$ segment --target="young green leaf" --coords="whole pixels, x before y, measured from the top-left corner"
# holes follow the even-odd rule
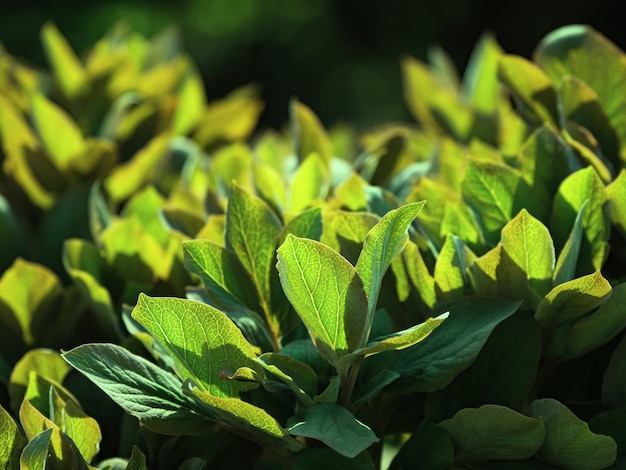
[[[554,285],[558,285],[564,282],[574,279],[577,268],[583,234],[583,221],[585,216],[585,212],[588,205],[587,199],[580,208],[569,236],[562,249],[557,260],[554,275]]]
[[[85,148],[85,142],[82,132],[78,126],[65,111],[41,94],[35,94],[32,98],[32,117],[44,147],[57,167],[61,170],[65,169],[69,165],[72,158],[78,156]]]
[[[573,321],[592,311],[604,302],[611,291],[611,285],[601,274],[599,270],[595,273],[563,283],[557,286],[548,293],[538,306],[535,317],[546,333],[565,323]]]
[[[413,285],[417,290],[423,302],[427,308],[433,308],[436,302],[436,291],[434,278],[431,276],[427,266],[416,244],[411,241],[409,241],[402,253],[402,258],[410,280]]]
[[[302,161],[315,152],[324,162],[329,163],[332,156],[332,144],[324,128],[318,118],[310,108],[297,100],[293,100],[290,107],[291,123],[295,139],[295,143],[294,147],[297,151],[300,160]]]
[[[367,298],[368,305],[366,325],[360,345],[364,346],[368,340],[384,274],[395,257],[402,251],[408,240],[407,232],[411,224],[424,206],[424,202],[415,202],[390,211],[382,217],[378,223],[369,231],[361,252],[357,261],[355,269],[362,281]]]
[[[51,23],[46,23],[41,31],[41,38],[45,53],[52,69],[55,78],[65,96],[71,99],[77,97],[83,90],[87,82],[87,74],[80,61],[65,38],[63,37],[55,25]]]
[[[285,188],[285,183],[281,174],[270,165],[262,161],[255,161],[252,166],[254,187],[257,193],[277,214],[283,214],[285,209],[287,198]]]
[[[3,469],[12,470],[17,470],[19,467],[19,461],[22,450],[26,444],[26,440],[20,431],[16,423],[8,412],[0,405],[0,441],[4,442],[0,450],[0,465]]]
[[[182,393],[180,379],[143,358],[135,355],[120,346],[109,344],[86,344],[73,349],[61,355],[65,360],[95,384],[128,413],[137,418],[151,430],[167,435],[188,434],[195,434],[205,430],[211,426],[210,418],[199,414],[197,405]]]
[[[548,229],[524,209],[503,228],[501,235],[501,241],[503,249],[508,255],[507,259],[514,263],[516,267],[520,268],[525,277],[525,281],[542,297],[552,288],[552,277],[554,269],[555,257],[553,242]]]
[[[249,385],[241,382],[220,380],[222,372],[230,373],[241,367],[259,368],[253,360],[256,356],[254,349],[245,339],[240,329],[222,312],[208,305],[189,300],[173,298],[152,298],[140,293],[138,302],[131,316],[144,326],[167,350],[175,362],[177,371],[183,379],[191,378],[206,392],[218,397],[237,397],[240,391],[248,389]]]
[[[623,96],[616,97],[613,90],[626,80],[626,65],[623,60],[623,51],[605,37],[588,26],[580,25],[569,25],[555,30],[545,37],[538,46],[534,55],[534,59],[538,66],[542,68],[557,86],[561,86],[565,77],[570,76],[578,77],[597,93],[599,101],[613,127],[618,134],[621,144],[621,158],[624,159],[624,142],[626,142],[626,117],[622,111],[626,101]]]
[[[464,75],[462,87],[462,94],[467,97],[477,111],[486,114],[495,112],[499,102],[500,96],[500,92],[497,73],[498,67],[498,61],[502,51],[492,34],[486,33],[481,36],[473,51],[468,65]]]
[[[464,295],[469,284],[466,271],[472,261],[473,254],[463,243],[459,238],[454,235],[450,235],[445,238],[444,244],[437,258],[434,271],[435,290],[440,301],[449,301]]]
[[[226,225],[225,234],[226,248],[234,252],[255,285],[256,291],[269,324],[273,331],[278,331],[278,327],[270,317],[271,293],[271,279],[275,261],[275,252],[282,226],[277,217],[264,201],[240,188],[234,184],[231,190],[226,213]]]
[[[363,284],[354,267],[344,258],[335,251],[319,242],[298,238],[290,234],[278,250],[278,268],[284,292],[305,324],[311,337],[322,355],[332,364],[337,366],[339,358],[354,350],[361,345],[366,326],[367,299],[363,288]]]
[[[45,470],[49,453],[49,449],[52,437],[53,429],[49,428],[44,430],[40,433],[33,437],[24,449],[20,457],[19,468],[23,470]]]
[[[244,268],[232,252],[207,240],[190,240],[183,243],[184,266],[188,271],[199,276],[212,299],[216,302],[215,306],[219,308],[223,302],[235,302],[254,310],[258,309],[258,302],[255,295],[253,286]]]
[[[330,184],[330,175],[328,165],[317,153],[312,153],[303,160],[296,171],[291,182],[291,192],[289,209],[291,213],[296,214],[313,205],[316,201],[325,200],[329,190]]]
[[[533,401],[530,406],[529,412],[531,416],[542,418],[545,428],[545,440],[539,451],[541,457],[550,463],[569,470],[599,470],[610,466],[616,459],[617,446],[612,437],[596,434],[590,431],[588,424],[577,417],[566,406],[554,399],[547,398]]]
[[[284,227],[279,239],[281,245],[289,233],[297,237],[321,241],[323,229],[323,222],[322,209],[319,207],[314,207],[300,213],[288,221]]]
[[[518,171],[501,164],[481,161],[469,158],[462,185],[463,196],[470,206],[474,209],[481,221],[484,229],[485,238],[488,243],[494,244],[498,242],[500,237],[500,231],[505,224],[510,221],[513,216],[516,193],[521,180],[521,176]]]
[[[290,434],[319,440],[334,450],[347,457],[353,458],[379,440],[370,428],[356,419],[346,408],[331,404],[319,404],[306,409],[302,416],[292,418],[288,423]]]
[[[626,237],[626,169],[622,169],[617,177],[606,189],[610,204],[610,208],[611,220],[613,224],[621,232],[622,236]]]
[[[276,376],[289,387],[302,402],[308,405],[313,403],[311,399],[316,395],[318,379],[316,374],[310,366],[291,357],[283,354],[271,353],[264,353],[256,359],[263,367],[268,372]]]
[[[583,217],[583,224],[584,238],[582,242],[579,260],[579,269],[577,274],[587,274],[596,270],[601,269],[608,254],[608,241],[610,233],[610,218],[607,208],[608,199],[605,187],[595,170],[591,167],[587,167],[572,174],[563,181],[554,200],[550,229],[557,247],[564,245],[574,224],[578,213],[587,200],[588,206]]]
[[[484,405],[475,409],[467,408],[460,411],[451,418],[443,421],[437,425],[447,430],[455,449],[455,461],[470,462],[488,460],[520,460],[533,456],[543,444],[546,432],[541,418],[530,418],[508,408],[497,405]]]

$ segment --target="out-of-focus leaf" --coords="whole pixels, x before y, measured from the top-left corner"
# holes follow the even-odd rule
[[[87,75],[85,69],[67,41],[61,34],[55,25],[51,23],[46,23],[41,31],[41,38],[46,55],[55,77],[56,81],[66,97],[72,99],[77,97],[84,89],[87,82]]]
[[[313,153],[303,159],[292,179],[291,184],[290,204],[289,208],[292,213],[296,214],[319,200],[325,200],[329,189],[329,178],[330,176],[327,164],[317,153]]]
[[[291,115],[291,123],[296,141],[294,146],[301,161],[303,161],[313,153],[316,153],[324,162],[329,163],[332,156],[332,145],[327,133],[318,118],[310,108],[297,100],[293,100],[290,107]]]
[[[602,399],[605,404],[615,408],[626,406],[626,339],[623,339],[616,348],[613,353],[606,369],[602,386]]]

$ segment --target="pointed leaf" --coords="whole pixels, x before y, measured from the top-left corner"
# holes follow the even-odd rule
[[[318,242],[289,235],[278,250],[278,269],[283,290],[305,324],[311,337],[323,356],[332,364],[336,366],[339,358],[360,346],[366,325],[367,302],[362,282],[355,269],[346,259],[330,248]]]
[[[498,59],[502,52],[500,47],[493,36],[487,33],[481,36],[473,51],[463,79],[463,85],[462,92],[479,112],[487,114],[492,113],[496,110],[500,95],[497,71],[498,69]]]
[[[505,224],[510,221],[513,216],[515,197],[521,178],[518,172],[506,166],[500,164],[480,161],[470,158],[468,162],[462,185],[463,196],[471,207],[475,210],[482,223],[486,240],[494,245],[500,239],[500,231]]]
[[[473,260],[474,255],[467,248],[459,238],[454,235],[451,235],[446,237],[436,262],[434,272],[435,287],[438,299],[442,301],[448,301],[462,296],[466,291],[466,287],[469,287],[469,282],[466,271]]]
[[[583,236],[583,222],[588,201],[585,201],[580,208],[569,236],[557,260],[554,275],[554,286],[570,280],[574,279],[577,268],[579,255]]]
[[[546,430],[545,440],[540,450],[540,455],[548,462],[568,470],[598,470],[610,466],[616,459],[617,445],[611,437],[592,433],[589,428],[588,424],[580,420],[564,405],[553,399],[540,399],[530,404],[529,415],[542,418]]]
[[[402,251],[408,240],[407,232],[410,226],[421,210],[424,205],[424,201],[404,205],[397,209],[393,209],[383,216],[377,224],[369,231],[355,267],[356,271],[362,280],[369,305],[365,333],[361,343],[362,346],[367,342],[373,319],[384,274],[395,257]]]
[[[275,252],[282,226],[279,220],[265,202],[235,185],[231,189],[226,215],[226,248],[234,252],[253,282],[266,316],[270,315],[271,295],[271,279],[275,261]],[[279,326],[270,324],[272,330],[277,331]]]
[[[288,424],[290,434],[319,440],[342,455],[353,458],[379,440],[371,429],[359,421],[345,408],[330,404],[319,404],[306,409],[302,416],[291,419]]]
[[[10,470],[19,470],[19,461],[22,450],[26,444],[26,440],[20,431],[16,423],[8,412],[0,405],[0,440],[4,443],[0,450],[0,465],[3,469]]]
[[[552,288],[552,278],[555,262],[554,246],[548,229],[524,209],[502,229],[501,237],[503,249],[514,264],[521,269],[526,278],[526,282],[542,297]]]
[[[289,207],[290,212],[296,214],[302,211],[316,202],[320,200],[324,201],[329,191],[330,183],[330,175],[327,163],[316,153],[312,153],[303,160],[296,171],[291,182],[291,203]]]
[[[484,405],[478,408],[467,408],[460,411],[450,419],[443,421],[437,425],[447,430],[455,449],[455,460],[466,462],[489,460],[520,460],[533,456],[543,444],[546,433],[541,418],[530,418],[508,408],[497,405]]]
[[[85,142],[82,132],[78,126],[65,111],[41,94],[35,94],[32,98],[32,115],[35,127],[40,137],[44,147],[51,157],[57,168],[62,169],[66,169],[72,158],[78,156],[85,148]]]
[[[266,371],[275,375],[289,387],[305,404],[312,404],[311,398],[316,395],[318,384],[317,375],[311,367],[289,356],[275,353],[266,353],[258,357],[257,361],[263,366]]]
[[[314,207],[300,213],[287,222],[282,231],[280,237],[280,244],[282,244],[289,233],[297,237],[310,239],[320,241],[323,229],[323,224],[322,209],[319,207]]]
[[[238,396],[239,392],[248,388],[248,384],[221,380],[222,371],[232,372],[241,367],[257,368],[254,359],[256,355],[253,348],[245,339],[239,328],[222,312],[208,305],[189,300],[172,298],[151,298],[141,293],[131,316],[144,326],[167,350],[175,362],[177,371],[183,379],[192,378],[203,390],[217,397],[229,397]]]
[[[199,433],[211,426],[211,421],[197,413],[197,406],[188,398],[184,396],[181,389],[182,383],[176,376],[160,368],[143,358],[132,354],[122,347],[110,344],[85,344],[63,354],[63,358],[102,390],[128,413],[136,417],[149,428],[157,432],[170,435]]]
[[[316,153],[323,161],[328,163],[332,155],[332,145],[324,128],[318,118],[311,109],[302,103],[295,100],[291,102],[290,112],[291,114],[291,121],[296,142],[294,146],[301,161],[309,157],[312,153]]]
[[[87,76],[86,72],[78,58],[67,41],[61,34],[55,25],[51,23],[46,23],[42,29],[41,34],[41,38],[47,58],[56,80],[65,96],[69,98],[74,98],[81,93],[86,82]]]
[[[45,470],[50,446],[53,429],[50,428],[43,431],[31,439],[22,452],[20,459],[20,469],[25,470]]]
[[[557,248],[564,245],[574,224],[578,213],[581,209],[585,201],[589,201],[583,219],[584,238],[581,248],[579,259],[582,263],[577,274],[587,274],[601,268],[608,254],[608,240],[610,233],[610,222],[607,205],[608,199],[604,185],[593,168],[588,167],[572,174],[562,182],[555,198],[550,226]]]
[[[191,240],[183,243],[184,264],[188,271],[198,275],[213,298],[222,298],[238,303],[254,310],[258,304],[254,294],[254,289],[244,268],[232,252],[209,241],[203,240]],[[218,301],[216,307],[220,306]]]

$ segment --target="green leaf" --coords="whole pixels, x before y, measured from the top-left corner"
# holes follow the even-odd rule
[[[497,163],[481,161],[469,158],[462,185],[463,196],[476,213],[482,224],[486,241],[492,244],[497,243],[500,237],[500,231],[513,216],[515,207],[515,198],[521,179],[519,172],[507,166]]]
[[[0,271],[3,272],[7,269],[16,257],[24,254],[24,247],[23,238],[24,234],[20,226],[13,209],[8,201],[4,196],[0,194],[0,246],[8,247],[0,251]]]
[[[564,245],[574,224],[578,213],[585,202],[589,201],[583,219],[584,238],[581,247],[578,270],[577,274],[587,274],[601,268],[608,254],[608,240],[610,233],[610,220],[608,212],[608,198],[604,185],[593,168],[589,167],[574,173],[563,181],[554,200],[553,210],[550,227],[557,247]]]
[[[155,177],[162,166],[171,137],[169,134],[162,134],[156,136],[132,156],[130,160],[119,165],[115,169],[106,179],[104,183],[104,187],[111,198],[114,202],[120,202],[128,198]]]
[[[542,458],[551,463],[568,470],[598,470],[610,466],[616,459],[617,445],[611,437],[592,433],[589,428],[588,424],[580,420],[564,405],[553,399],[547,398],[533,401],[530,406],[529,412],[531,416],[542,418],[546,430],[545,440],[539,452]]]
[[[321,354],[332,364],[337,366],[339,358],[353,351],[362,344],[363,336],[367,334],[366,324],[367,301],[362,282],[353,266],[344,258],[335,251],[319,242],[298,238],[290,234],[278,250],[278,268],[284,292],[302,319]]]
[[[438,424],[448,432],[455,449],[455,460],[465,462],[489,460],[519,460],[533,456],[543,444],[546,433],[541,418],[530,418],[508,408],[497,405],[485,405],[474,409],[467,408],[460,411],[451,418]]]
[[[431,392],[445,387],[461,372],[473,363],[492,331],[499,323],[513,314],[520,307],[520,302],[512,302],[501,299],[482,297],[466,297],[444,306],[450,313],[448,318],[423,341],[396,353],[398,357],[392,369],[401,374],[413,390],[423,392]]]
[[[188,271],[199,276],[210,296],[215,302],[215,306],[219,308],[224,303],[235,302],[254,310],[258,305],[253,286],[244,268],[232,252],[207,240],[191,240],[183,243],[184,265]]]
[[[611,220],[614,226],[618,229],[622,236],[626,238],[626,169],[622,169],[617,177],[613,182],[606,187],[607,196],[609,200]]]
[[[579,357],[607,343],[623,330],[626,326],[626,284],[620,284],[612,289],[611,293],[602,306],[590,315],[583,316],[573,324],[567,324],[555,331],[551,339],[550,350],[546,350],[546,354],[550,353],[563,359]]]
[[[463,96],[467,97],[477,111],[487,114],[494,112],[499,102],[500,94],[497,71],[498,69],[498,60],[502,51],[492,34],[486,33],[481,36],[476,45],[473,51],[468,65],[464,75],[462,91]]]
[[[126,467],[126,470],[146,470],[146,457],[140,449],[135,445],[133,445],[130,458]]]
[[[449,301],[464,295],[469,284],[466,271],[472,260],[473,254],[463,243],[459,238],[454,235],[447,236],[436,261],[434,272],[435,289],[437,294],[437,298],[442,301]]]
[[[35,127],[41,139],[42,144],[52,159],[58,169],[62,170],[68,167],[73,157],[77,157],[85,148],[85,142],[82,132],[78,126],[65,111],[41,94],[33,94],[32,101],[32,116]]]
[[[318,383],[317,376],[313,369],[308,365],[284,354],[270,353],[264,353],[256,359],[264,368],[268,372],[275,375],[291,389],[297,397],[303,401],[307,405],[312,404],[311,398],[316,395]]]
[[[332,145],[327,133],[318,118],[311,109],[302,103],[296,100],[292,100],[290,108],[291,122],[295,143],[294,147],[297,151],[300,161],[303,161],[312,154],[316,153],[322,161],[329,163],[332,156]]]
[[[142,423],[155,432],[171,435],[200,433],[212,425],[210,420],[197,412],[197,406],[181,392],[182,383],[176,376],[160,368],[143,358],[135,355],[120,346],[109,344],[85,344],[63,354],[62,357],[103,391],[129,414],[139,419]]]
[[[529,312],[521,311],[503,321],[495,328],[471,366],[459,374],[451,384],[441,390],[428,394],[426,398],[425,410],[427,421],[437,422],[450,417],[463,408],[477,407],[486,404],[498,404],[514,409],[520,409],[535,385],[541,357],[541,329]]]
[[[26,344],[34,345],[38,338],[42,336],[46,317],[51,311],[62,293],[62,287],[60,281],[54,273],[43,266],[17,258],[10,268],[4,272],[0,280],[0,320],[14,330],[15,334],[19,335]]]
[[[347,457],[353,458],[379,440],[370,428],[356,419],[346,408],[331,404],[319,404],[306,409],[302,416],[291,418],[288,423],[290,434],[319,440],[332,449]]]
[[[287,198],[285,188],[285,183],[280,173],[270,165],[262,161],[255,161],[252,168],[254,186],[257,193],[277,214],[283,214],[286,204]]]
[[[560,284],[550,291],[538,306],[535,317],[546,333],[563,324],[574,321],[601,305],[611,292],[611,285],[601,274],[599,270],[595,273]]]
[[[508,257],[523,273],[526,277],[525,281],[542,297],[552,288],[552,278],[555,262],[555,254],[552,239],[547,228],[524,209],[503,228],[501,235],[502,246]]]
[[[328,165],[317,153],[312,153],[303,160],[296,171],[291,182],[291,189],[289,209],[291,213],[296,214],[313,205],[318,201],[322,201],[326,199],[330,185],[330,175]]]
[[[195,398],[209,408],[218,418],[264,446],[275,448],[282,448],[293,451],[302,449],[302,444],[289,436],[286,430],[269,414],[263,409],[236,398],[225,398],[217,397],[203,391],[189,379],[185,381],[184,388],[185,393]]]
[[[31,439],[22,452],[20,459],[20,469],[25,470],[45,470],[46,467],[53,430],[51,428],[43,431]]]
[[[409,240],[402,254],[403,261],[412,284],[417,290],[421,299],[427,308],[431,309],[435,305],[436,299],[435,279],[432,277],[416,244]]]
[[[35,372],[40,376],[52,382],[61,384],[71,368],[61,357],[58,352],[46,349],[35,349],[27,352],[15,365],[11,374],[10,380],[9,391],[11,398],[11,406],[13,410],[18,411],[29,383],[31,373]]]
[[[80,61],[66,40],[61,34],[55,25],[51,23],[46,23],[41,30],[41,39],[48,61],[53,72],[56,81],[59,85],[65,96],[71,99],[77,97],[83,91],[87,81],[87,74]]]
[[[10,470],[19,470],[19,465],[20,455],[26,444],[26,440],[20,431],[16,423],[8,412],[0,405],[0,440],[4,443],[0,450],[0,465],[3,469]]]
[[[504,55],[500,57],[498,72],[499,77],[521,103],[526,114],[532,114],[538,122],[546,123],[558,129],[559,117],[557,106],[557,95],[553,84],[548,76],[535,64],[529,60],[519,56],[511,55]]]
[[[279,326],[273,318],[270,322],[271,288],[271,281],[275,260],[275,252],[282,226],[279,220],[265,202],[235,185],[231,189],[226,215],[226,229],[225,234],[226,248],[234,252],[255,285],[256,291],[271,329],[275,332],[279,330]]]
[[[420,426],[402,446],[390,465],[389,470],[400,470],[413,468],[416,462],[420,462],[420,469],[427,470],[445,470],[453,468],[454,464],[454,447],[447,432],[442,428],[429,423]]]
[[[287,222],[282,231],[279,240],[281,245],[289,233],[297,237],[310,239],[320,241],[323,229],[323,224],[322,209],[319,207],[314,207],[300,213]]]
[[[564,282],[572,280],[575,276],[583,234],[583,222],[588,201],[584,201],[577,215],[573,226],[569,236],[557,260],[554,275],[554,286]]]
[[[597,93],[599,101],[613,127],[618,134],[621,144],[621,159],[624,160],[624,142],[626,142],[626,123],[623,108],[626,103],[626,98],[622,96],[615,97],[614,91],[626,80],[626,64],[623,59],[623,51],[605,37],[588,26],[582,25],[569,25],[555,30],[545,37],[538,46],[534,54],[534,60],[541,67],[557,86],[561,86],[564,79],[568,76],[578,77]]]
[[[188,378],[192,379],[205,391],[217,397],[237,397],[240,391],[249,389],[249,385],[241,382],[222,380],[221,376],[223,372],[229,373],[241,367],[259,368],[254,361],[256,355],[253,348],[245,339],[240,329],[222,312],[208,305],[189,300],[172,298],[151,298],[141,293],[138,302],[133,310],[132,317],[145,327],[167,350],[175,361],[177,371],[184,380]]]
[[[363,282],[368,304],[365,334],[362,338],[361,347],[367,342],[371,328],[384,275],[394,258],[402,251],[408,240],[407,233],[411,224],[424,206],[424,201],[404,205],[397,209],[393,209],[383,216],[377,224],[369,231],[355,267],[356,271]]]
[[[613,408],[626,407],[626,338],[624,338],[614,350],[605,372],[602,387],[602,399],[603,403]]]

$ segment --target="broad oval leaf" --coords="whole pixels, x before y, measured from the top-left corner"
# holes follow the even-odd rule
[[[249,388],[249,384],[221,379],[222,373],[231,373],[241,367],[259,368],[254,361],[256,355],[254,349],[245,339],[240,329],[222,312],[208,305],[190,300],[173,298],[152,298],[140,293],[138,302],[132,313],[132,317],[145,327],[167,350],[175,362],[177,371],[184,380],[188,378],[193,379],[204,391],[218,397],[229,397],[238,396],[239,392]]]
[[[20,431],[17,424],[6,410],[0,405],[0,440],[3,444],[0,448],[0,465],[3,469],[10,470],[17,470],[19,466],[20,455],[23,449],[26,444],[26,440]]]
[[[497,405],[484,405],[478,408],[468,408],[461,410],[450,419],[445,420],[438,424],[448,432],[455,448],[455,460],[467,462],[487,460],[521,460],[532,456],[537,452],[544,442],[546,431],[540,418],[530,418],[506,407]]]
[[[19,468],[25,470],[45,470],[53,431],[51,428],[43,431],[33,438],[25,447],[20,457]]]
[[[336,366],[339,358],[359,347],[366,329],[367,301],[362,282],[355,269],[348,261],[335,251],[319,242],[288,235],[285,241],[278,249],[278,268],[284,292],[305,324],[311,337],[322,355],[332,364]]]
[[[554,399],[547,398],[533,401],[530,406],[529,413],[533,416],[542,418],[545,428],[545,441],[540,449],[540,455],[547,461],[562,468],[569,470],[599,470],[610,466],[616,460],[617,445],[611,437],[593,433],[589,428],[588,424],[577,417],[566,406]]]

